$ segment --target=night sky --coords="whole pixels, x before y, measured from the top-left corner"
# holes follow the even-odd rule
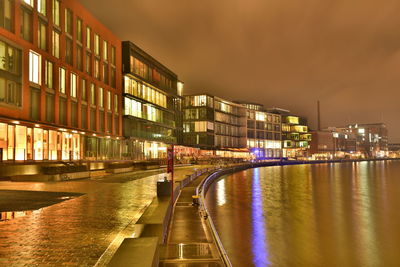
[[[390,142],[400,142],[399,108],[400,66],[400,2],[395,0],[202,0],[81,0],[85,7],[121,39],[132,41],[176,73],[185,84],[185,94],[206,92],[232,100],[242,100],[260,103],[268,107],[279,107],[288,109],[297,114],[307,116],[312,128],[316,128],[316,100],[321,100],[322,126],[342,126],[348,123],[364,123],[383,122],[388,125]]]

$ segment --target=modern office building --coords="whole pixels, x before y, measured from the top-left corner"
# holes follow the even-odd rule
[[[284,157],[292,157],[296,158],[303,157],[307,157],[308,153],[309,145],[310,140],[311,142],[311,135],[308,130],[307,122],[306,118],[291,114],[288,110],[277,108],[272,108],[267,110],[272,113],[281,115],[282,126],[282,152]]]
[[[183,115],[183,143],[189,146],[198,147],[203,149],[224,150],[228,150],[246,148],[246,108],[242,105],[218,97],[205,94],[199,95],[188,95],[184,96]]]
[[[259,159],[278,158],[282,156],[281,141],[281,115],[272,113],[266,112],[263,105],[252,103],[240,103],[246,107],[247,119],[247,147],[254,156]]]
[[[168,145],[182,143],[182,101],[183,83],[179,81],[177,75],[156,60],[144,51],[134,44],[128,41],[122,42],[123,85],[124,88],[123,95],[124,110],[123,113],[123,134],[126,139],[123,151],[126,156],[136,159],[166,158],[166,149]]]
[[[121,41],[97,20],[76,0],[1,0],[0,5],[0,149],[3,161],[12,160],[46,161],[51,160],[100,160],[121,158],[120,144],[122,114],[121,65]]]

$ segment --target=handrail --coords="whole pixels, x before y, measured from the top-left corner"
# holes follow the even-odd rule
[[[210,170],[215,171],[206,177],[199,185],[196,189],[196,195],[199,196],[200,213],[201,212],[203,211],[208,219],[207,221],[210,228],[220,254],[224,264],[228,267],[232,267],[232,265],[230,261],[226,251],[221,241],[214,224],[210,216],[209,217],[209,212],[205,204],[204,197],[205,187],[209,185],[207,184],[211,181],[219,174],[218,167],[216,167]]]

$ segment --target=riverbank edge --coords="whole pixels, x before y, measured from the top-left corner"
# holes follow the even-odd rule
[[[209,187],[221,177],[225,175],[230,174],[249,169],[255,168],[277,166],[287,166],[294,165],[313,164],[336,163],[349,163],[358,162],[383,161],[400,160],[399,158],[384,158],[380,159],[361,159],[339,160],[326,160],[304,161],[286,161],[264,162],[260,162],[243,164],[236,166],[232,166],[217,170],[213,172],[206,176],[203,180],[198,187],[196,191],[199,198],[199,209],[200,215],[207,219],[208,225],[210,229],[214,239],[214,241],[219,251],[220,255],[224,262],[225,266],[232,266],[227,253],[220,238],[213,221],[211,216],[205,203],[205,197]]]

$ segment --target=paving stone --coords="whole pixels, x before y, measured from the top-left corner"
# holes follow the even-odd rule
[[[0,190],[22,190],[29,191],[78,193],[83,195],[46,207],[27,215],[7,221],[0,222],[0,266],[94,266],[98,261],[100,266],[108,263],[107,259],[99,260],[113,241],[120,237],[126,227],[139,219],[145,208],[149,205],[156,194],[156,181],[162,179],[166,174],[158,174],[143,178],[136,178],[130,174],[124,176],[120,174],[107,176],[112,180],[107,181],[106,177],[95,180],[86,180],[59,182],[10,182],[4,181],[0,182]],[[175,173],[178,180],[193,172],[194,167],[176,169]],[[119,245],[117,241],[112,247],[116,250]],[[107,254],[110,260],[113,252]]]

